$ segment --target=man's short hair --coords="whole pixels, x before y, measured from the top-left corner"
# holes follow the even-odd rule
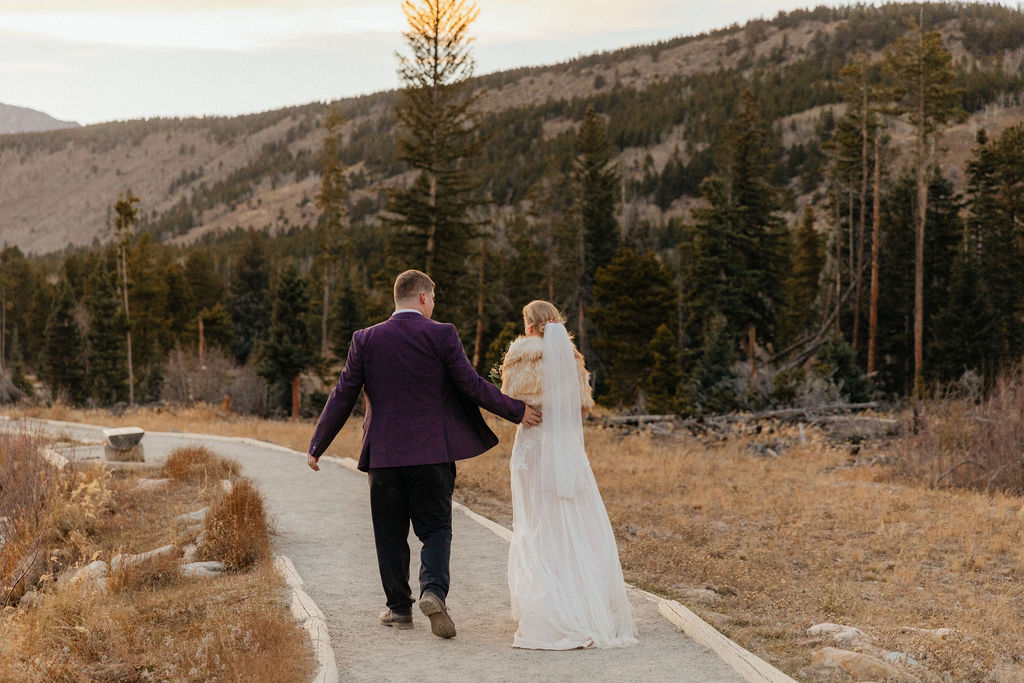
[[[408,301],[414,298],[421,292],[428,293],[433,292],[435,288],[435,283],[424,273],[418,270],[411,269],[405,271],[397,276],[394,286],[394,299],[396,303]]]

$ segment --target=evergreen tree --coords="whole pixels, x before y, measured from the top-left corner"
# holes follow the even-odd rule
[[[253,348],[266,334],[270,312],[268,304],[270,291],[270,259],[266,239],[262,233],[250,231],[240,248],[240,252],[231,272],[228,311],[232,320],[232,332],[231,351],[239,364],[245,364]]]
[[[577,255],[580,280],[575,286],[576,295],[573,309],[576,314],[576,333],[581,350],[586,354],[589,350],[585,317],[585,311],[591,300],[597,270],[611,262],[619,246],[619,229],[616,217],[619,177],[615,164],[615,151],[609,141],[604,122],[591,106],[585,114],[576,138],[576,154],[573,165],[574,217],[579,223],[579,236],[573,240],[581,250]]]
[[[298,418],[301,405],[300,374],[313,365],[317,357],[317,339],[310,321],[310,308],[309,285],[306,279],[299,276],[294,266],[288,265],[279,275],[273,291],[273,301],[269,327],[265,341],[258,348],[259,372],[268,382],[284,384],[290,388],[290,408],[292,418]]]
[[[341,131],[347,119],[333,106],[328,112],[324,121],[325,135],[321,150],[321,185],[316,197],[316,203],[321,212],[320,220],[317,228],[318,238],[315,264],[322,291],[320,352],[323,357],[327,356],[329,349],[329,325],[331,293],[339,274],[338,270],[345,251],[352,252],[345,247],[351,244],[351,238],[344,234],[347,215],[346,204],[348,193],[348,186],[345,169],[340,160]],[[351,264],[351,252],[343,259]]]
[[[345,281],[335,301],[332,334],[332,350],[339,359],[347,359],[351,339],[354,332],[366,326],[367,320],[364,314],[365,306],[365,293],[355,288],[349,281]]]
[[[631,407],[644,404],[645,379],[652,362],[651,342],[661,324],[675,325],[674,317],[676,294],[667,271],[650,251],[640,256],[631,249],[623,247],[611,262],[595,273],[594,296],[597,303],[590,311],[596,326],[602,333],[594,339],[594,347],[607,364],[607,390],[600,399],[614,405]]]
[[[794,236],[790,270],[784,279],[785,301],[780,323],[779,340],[783,346],[793,343],[813,324],[820,320],[820,312],[814,308],[820,290],[819,282],[825,259],[823,238],[815,228],[816,217],[813,209],[809,204],[805,210],[800,226]]]
[[[76,305],[70,285],[65,277],[58,284],[57,294],[48,319],[43,341],[43,369],[42,376],[52,390],[55,397],[65,396],[73,405],[78,405],[85,401],[87,393],[86,389],[84,359],[84,346],[81,330],[76,317]]]
[[[412,55],[400,57],[399,73],[403,86],[394,113],[401,127],[397,143],[397,157],[416,173],[411,186],[390,192],[387,204],[389,221],[399,234],[391,246],[398,250],[394,257],[405,267],[419,267],[438,283],[438,316],[467,322],[473,314],[472,284],[466,265],[477,229],[470,210],[479,205],[479,176],[470,172],[470,164],[480,156],[479,121],[474,108],[477,101],[468,84],[476,65],[470,47],[469,28],[480,12],[471,0],[404,0],[403,9],[410,29],[403,33]]]
[[[682,378],[679,353],[675,337],[668,324],[662,323],[657,329],[649,345],[649,353],[651,360],[650,371],[644,384],[647,396],[647,410],[652,413],[661,414],[674,412],[677,406],[676,395]]]
[[[130,190],[120,196],[113,207],[117,215],[115,221],[115,228],[119,259],[119,275],[121,282],[123,307],[128,326],[126,333],[129,405],[134,406],[135,402],[135,381],[133,361],[132,336],[132,325],[129,300],[129,285],[130,281],[127,249],[132,239],[134,228],[138,219],[138,210],[135,205],[140,201]]]
[[[771,183],[771,169],[768,159],[767,137],[758,105],[750,91],[743,94],[743,108],[730,126],[722,165],[724,174],[707,177],[700,189],[707,205],[693,210],[694,221],[680,247],[684,271],[684,329],[692,344],[700,348],[707,320],[717,314],[725,316],[726,324],[723,334],[746,347],[753,374],[756,337],[759,331],[766,344],[774,340],[776,320],[782,294],[782,276],[787,263],[785,226],[778,216],[777,190]]]
[[[128,388],[126,334],[128,326],[122,305],[118,298],[116,281],[107,269],[94,271],[89,283],[89,295],[85,302],[90,321],[87,337],[88,371],[87,383],[90,395],[100,406],[107,406],[128,399]]]
[[[934,316],[935,338],[931,353],[933,357],[930,374],[945,382],[957,380],[968,370],[976,371],[984,377],[986,386],[990,386],[1000,365],[1003,343],[999,321],[981,272],[977,257],[969,242],[965,239],[953,264],[947,295]]]
[[[954,87],[955,75],[950,54],[943,46],[939,32],[925,32],[923,28],[923,6],[922,17],[915,35],[901,38],[886,53],[886,66],[894,80],[894,98],[898,103],[899,111],[915,129],[915,159],[917,200],[916,233],[914,266],[915,278],[914,311],[914,361],[915,393],[919,396],[923,393],[924,367],[925,263],[925,232],[928,207],[928,179],[933,163],[934,142],[940,137],[942,128],[950,122],[966,116],[959,106],[963,89]]]

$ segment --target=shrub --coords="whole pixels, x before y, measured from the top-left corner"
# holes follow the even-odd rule
[[[178,481],[200,481],[229,478],[238,472],[238,465],[232,461],[219,457],[205,447],[190,447],[176,449],[169,456],[162,470],[163,476]]]
[[[223,561],[228,568],[238,571],[248,569],[256,563],[270,558],[269,526],[265,514],[262,497],[248,479],[237,482],[213,507],[205,520],[206,539],[201,551],[204,558]]]
[[[900,444],[896,470],[902,476],[935,487],[959,487],[990,491],[1003,491],[1017,495],[1024,494],[1024,378],[1020,371],[998,378],[987,398],[978,400],[972,392],[918,404],[909,414],[906,435]]]

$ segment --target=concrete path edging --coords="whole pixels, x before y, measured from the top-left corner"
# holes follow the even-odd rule
[[[313,683],[338,683],[340,679],[334,652],[330,640],[325,615],[303,588],[303,581],[288,556],[276,555],[274,559],[274,566],[279,571],[292,593],[291,609],[294,616],[309,632],[315,655],[319,665],[318,673],[312,678]]]
[[[630,590],[656,605],[661,616],[698,644],[709,649],[739,676],[750,683],[796,683],[792,678],[729,639],[677,601],[668,600],[628,584]],[[313,681],[317,683],[334,683],[339,680],[339,673],[327,626],[325,615],[303,588],[303,581],[290,560],[282,555],[275,555],[274,564],[281,573],[293,596],[291,607],[294,616],[309,631],[319,669]],[[304,458],[306,454],[271,442],[251,438],[180,432],[149,432],[155,436],[201,439],[224,442],[242,443],[256,447],[296,455]],[[461,503],[455,502],[453,508],[459,510],[470,519],[507,542],[513,537],[511,530],[473,511]],[[53,427],[98,427],[90,424],[28,418],[25,422],[43,423]],[[333,462],[349,470],[358,472],[356,461],[352,458],[326,455],[320,459]]]

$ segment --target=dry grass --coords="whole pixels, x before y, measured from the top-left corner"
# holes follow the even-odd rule
[[[246,570],[256,563],[267,561],[270,556],[269,528],[264,509],[262,497],[248,480],[240,480],[214,504],[205,521],[206,541],[201,551],[206,558],[220,560],[232,570]]]
[[[920,405],[909,421],[912,433],[903,441],[897,471],[904,477],[936,487],[953,487],[1024,494],[1024,380],[1018,372],[998,379],[989,396],[981,400],[973,396],[953,397]]]
[[[206,447],[189,447],[176,449],[168,457],[162,469],[163,476],[178,481],[204,482],[228,479],[233,475],[237,474],[239,468],[235,462],[217,456]]]
[[[27,469],[50,478],[43,503],[21,491],[20,500],[33,502],[35,525],[17,527],[35,545],[21,542],[32,554],[10,552],[13,545],[3,545],[4,585],[12,585],[10,567],[33,567],[12,595],[12,603],[29,587],[38,592],[33,605],[25,603],[0,613],[0,677],[2,681],[211,680],[306,681],[314,670],[306,635],[289,615],[282,579],[268,562],[248,563],[249,571],[208,578],[185,578],[179,570],[180,552],[112,570],[105,591],[93,589],[90,582],[56,581],[61,572],[97,559],[109,562],[116,553],[138,553],[168,544],[180,546],[187,540],[174,520],[179,514],[207,505],[235,509],[221,489],[219,478],[233,467],[212,454],[180,456],[192,466],[179,468],[186,474],[165,490],[139,490],[137,476],[126,471],[109,472],[97,467],[82,471],[69,468],[58,475],[41,464]],[[0,433],[0,465],[10,464],[12,451],[32,465],[33,441],[14,441]],[[246,482],[234,485],[246,502],[240,509],[262,513],[262,501]],[[251,516],[241,516],[245,527],[222,532],[229,539],[258,533]],[[265,524],[260,538],[246,542],[264,549],[256,555],[265,560],[270,554]],[[236,517],[221,515],[219,528],[232,524]],[[5,484],[6,499],[15,491],[14,487]],[[0,469],[10,483],[11,469]]]
[[[897,479],[885,466],[857,466],[847,451],[810,428],[804,444],[793,427],[766,424],[762,434],[708,445],[684,433],[658,437],[587,426],[588,453],[614,527],[627,580],[690,606],[731,638],[803,681],[828,677],[809,667],[811,650],[830,643],[808,637],[805,629],[824,620],[852,625],[868,633],[877,647],[910,653],[936,674],[947,673],[955,680],[983,680],[997,663],[1024,662],[1024,500],[1014,495],[935,489]],[[509,461],[515,426],[491,420],[502,444],[485,456],[459,463],[456,498],[505,525],[510,524]],[[201,407],[174,424],[165,414],[134,413],[119,419],[148,428],[254,436],[305,451],[314,423],[227,420]],[[353,457],[359,453],[360,425],[355,419],[339,435],[329,453]],[[787,448],[779,459],[754,456],[747,446],[754,441],[784,443]],[[958,628],[957,634],[938,641],[902,630],[906,628]],[[719,595],[714,603],[695,603],[684,591],[709,586]],[[78,411],[63,414],[62,419],[89,420]],[[92,420],[109,424],[110,416]],[[864,446],[860,456],[872,456]]]

